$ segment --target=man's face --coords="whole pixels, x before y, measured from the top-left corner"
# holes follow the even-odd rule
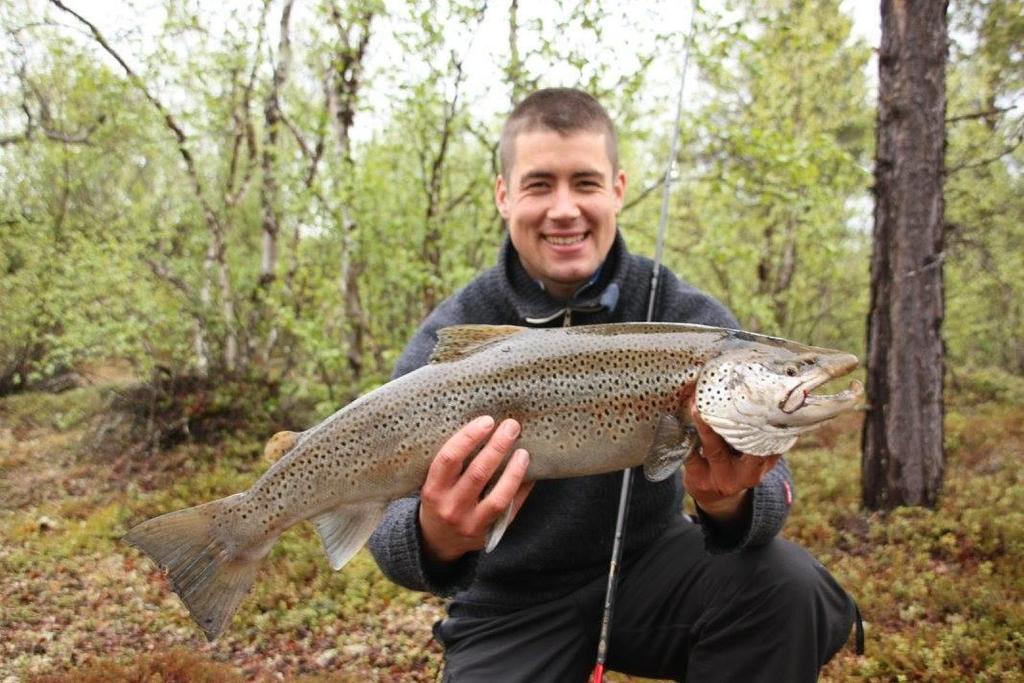
[[[495,195],[497,207],[507,223],[511,240],[527,272],[557,298],[567,299],[594,274],[607,255],[615,238],[617,214],[622,205],[626,180],[624,171],[614,172],[606,150],[604,133],[582,131],[566,136],[550,130],[541,129],[519,133],[515,141],[515,155],[507,184],[501,175],[496,182]]]

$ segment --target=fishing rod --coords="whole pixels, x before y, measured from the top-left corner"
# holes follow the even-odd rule
[[[653,321],[663,255],[672,178],[676,159],[685,85],[695,26],[695,16],[699,9],[699,0],[694,0],[689,21],[688,33],[684,50],[684,60],[682,69],[669,156],[663,183],[662,200],[646,319],[648,323]],[[609,640],[610,626],[614,608],[615,596],[625,537],[625,525],[632,488],[632,469],[628,468],[623,471],[613,544],[595,666],[591,678],[591,683],[603,683]]]

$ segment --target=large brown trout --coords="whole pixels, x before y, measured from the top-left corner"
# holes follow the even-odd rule
[[[285,440],[290,449],[246,492],[158,517],[133,527],[125,538],[165,568],[175,591],[211,641],[223,631],[254,580],[259,563],[284,530],[307,518],[315,524],[332,567],[339,570],[366,542],[390,501],[419,490],[434,454],[454,432],[475,417],[514,418],[522,424],[518,445],[531,453],[527,479],[559,478],[597,474],[642,465],[647,478],[657,481],[672,475],[698,444],[683,397],[695,393],[698,412],[730,444],[744,453],[767,455],[788,451],[799,435],[855,405],[863,392],[859,382],[835,396],[814,395],[809,392],[829,380],[849,373],[858,363],[853,355],[740,331],[683,324],[619,324],[538,330],[513,327],[461,326],[442,329],[430,363],[357,399],[311,429]],[[510,520],[506,513],[491,532],[487,549],[495,547]]]

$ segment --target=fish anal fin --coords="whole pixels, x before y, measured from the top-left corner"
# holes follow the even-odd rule
[[[673,415],[663,415],[658,423],[651,449],[643,464],[644,475],[648,481],[658,482],[668,478],[681,467],[698,443],[698,437],[695,427],[685,426]]]
[[[430,363],[450,362],[463,359],[486,347],[491,343],[508,337],[523,331],[528,328],[508,325],[457,325],[443,328],[438,331],[438,341],[430,358]]]
[[[342,506],[316,516],[312,520],[322,542],[331,567],[335,570],[341,569],[365,544],[381,520],[386,506],[378,502],[365,504]]]

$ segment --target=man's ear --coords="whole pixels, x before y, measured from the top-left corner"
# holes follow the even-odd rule
[[[503,219],[508,220],[509,211],[508,200],[508,190],[503,176],[500,174],[496,177],[494,194],[496,207]]]
[[[613,189],[616,199],[616,213],[621,210],[623,205],[627,180],[624,170],[619,169],[614,177],[613,184]]]

